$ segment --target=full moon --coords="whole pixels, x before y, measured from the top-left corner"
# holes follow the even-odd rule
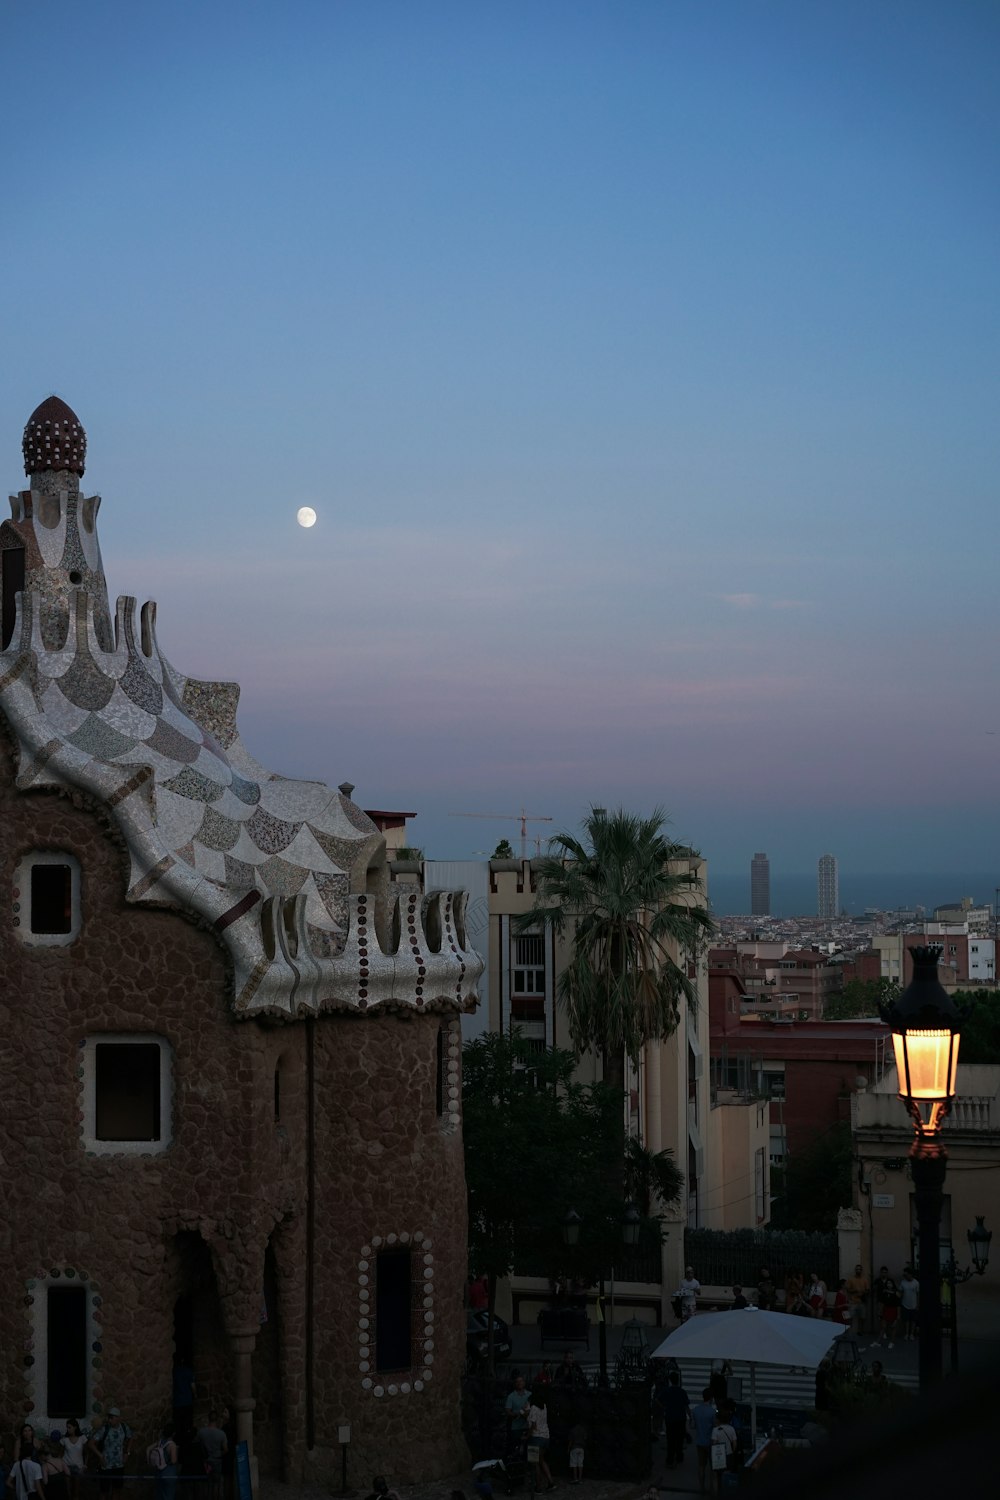
[[[310,528],[316,523],[317,517],[316,511],[312,507],[304,506],[297,511],[296,519],[299,525],[304,528]]]

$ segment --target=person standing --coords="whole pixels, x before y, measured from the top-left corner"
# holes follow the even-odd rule
[[[881,1312],[880,1335],[876,1343],[881,1344],[884,1338],[890,1350],[894,1345],[899,1313],[900,1297],[896,1282],[892,1277],[887,1277],[881,1292]]]
[[[891,1280],[887,1266],[880,1267],[878,1276],[875,1281],[874,1288],[875,1314],[875,1331],[877,1331],[882,1319],[882,1309],[884,1294]]]
[[[584,1423],[578,1421],[569,1431],[569,1456],[570,1482],[574,1484],[582,1483],[587,1439],[587,1429]]]
[[[862,1265],[858,1262],[855,1266],[852,1276],[847,1279],[847,1290],[849,1298],[849,1311],[850,1325],[855,1333],[860,1333],[864,1323],[866,1305],[870,1290],[870,1283],[864,1273]]]
[[[827,1309],[827,1287],[825,1283],[814,1270],[810,1275],[808,1298],[808,1303],[811,1314],[814,1318],[825,1318]]]
[[[123,1421],[119,1407],[113,1406],[108,1409],[106,1422],[93,1432],[88,1442],[86,1451],[93,1453],[97,1457],[100,1468],[100,1494],[107,1496],[112,1495],[123,1479],[125,1466],[131,1454],[132,1431]]]
[[[172,1423],[167,1423],[162,1430],[160,1439],[149,1451],[148,1456],[154,1468],[154,1492],[155,1500],[174,1500],[180,1471],[179,1452],[175,1439],[175,1430]]]
[[[669,1375],[666,1387],[661,1393],[660,1400],[663,1412],[666,1440],[666,1466],[670,1468],[680,1465],[683,1461],[684,1438],[691,1422],[690,1401],[681,1385],[678,1371],[672,1370]]]
[[[832,1316],[834,1321],[843,1326],[849,1326],[850,1320],[850,1299],[845,1278],[840,1278],[836,1292]]]
[[[198,1430],[197,1437],[204,1447],[211,1477],[210,1492],[213,1500],[220,1500],[223,1465],[224,1458],[228,1451],[228,1443],[225,1433],[219,1423],[218,1413],[214,1410],[209,1412],[206,1425]]]
[[[768,1268],[762,1267],[760,1273],[757,1288],[757,1306],[759,1310],[769,1311],[773,1310],[775,1299],[775,1286]]]
[[[899,1292],[903,1326],[902,1337],[903,1341],[912,1341],[917,1337],[919,1292],[919,1283],[910,1266],[905,1266],[899,1285]]]
[[[531,1402],[530,1393],[526,1390],[524,1377],[519,1375],[515,1378],[514,1387],[505,1399],[505,1409],[510,1442],[509,1447],[518,1447],[527,1433],[527,1412]]]
[[[786,1313],[800,1315],[808,1311],[803,1292],[803,1276],[797,1269],[793,1268],[787,1272],[785,1279],[785,1304],[784,1309]]]
[[[749,1304],[740,1285],[736,1284],[732,1289],[733,1293],[732,1310],[740,1310],[748,1308]]]
[[[697,1300],[701,1292],[701,1285],[695,1275],[692,1267],[685,1267],[685,1276],[681,1282],[679,1292],[681,1304],[682,1319],[685,1321],[694,1316],[697,1310]]]
[[[704,1494],[706,1484],[706,1476],[709,1471],[712,1438],[716,1417],[716,1411],[710,1387],[706,1387],[703,1391],[702,1401],[692,1407],[691,1414],[697,1458],[699,1491]]]
[[[69,1500],[70,1482],[69,1470],[61,1448],[62,1432],[55,1429],[50,1435],[49,1443],[42,1445],[42,1451],[39,1459],[47,1500]]]
[[[41,1465],[26,1453],[24,1457],[20,1458],[14,1462],[6,1479],[6,1488],[15,1492],[15,1500],[33,1500],[37,1496],[39,1500],[46,1500]]]
[[[735,1430],[721,1410],[715,1416],[710,1445],[711,1466],[716,1494],[722,1492],[722,1475],[734,1465],[737,1449],[737,1439]]]
[[[544,1390],[534,1390],[532,1394],[527,1416],[529,1446],[536,1448],[538,1469],[546,1477],[546,1490],[553,1490],[555,1486],[548,1464],[546,1456],[550,1440],[550,1433],[547,1409],[547,1397]]]
[[[572,1351],[565,1351],[561,1363],[557,1367],[553,1379],[555,1384],[577,1388],[586,1387],[586,1375],[576,1362],[575,1357]]]

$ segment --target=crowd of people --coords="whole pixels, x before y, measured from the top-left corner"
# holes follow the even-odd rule
[[[80,1500],[87,1478],[92,1479],[102,1497],[110,1497],[124,1486],[133,1471],[152,1474],[155,1500],[176,1500],[178,1485],[186,1486],[192,1500],[226,1500],[230,1490],[236,1431],[227,1408],[210,1411],[202,1425],[196,1427],[190,1416],[165,1422],[155,1440],[137,1455],[135,1434],[118,1407],[111,1406],[102,1421],[89,1430],[71,1417],[62,1428],[40,1433],[31,1423],[22,1424],[8,1456],[6,1444],[0,1441],[0,1485],[18,1500]]]
[[[795,1267],[786,1271],[781,1291],[768,1268],[761,1268],[752,1304],[742,1284],[733,1284],[731,1300],[718,1305],[718,1309],[741,1310],[753,1305],[760,1309],[822,1319],[827,1318],[861,1333],[865,1327],[868,1309],[872,1304],[874,1329],[878,1334],[877,1343],[893,1347],[897,1337],[904,1343],[917,1337],[919,1297],[919,1284],[911,1266],[905,1266],[898,1282],[883,1265],[873,1288],[861,1265],[857,1263],[852,1276],[840,1279],[832,1292],[818,1272],[812,1271],[805,1275]],[[679,1316],[685,1321],[696,1314],[703,1289],[691,1266],[686,1269],[675,1300]]]

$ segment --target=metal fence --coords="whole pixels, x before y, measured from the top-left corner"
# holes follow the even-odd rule
[[[792,1230],[763,1230],[741,1229],[729,1231],[687,1228],[684,1234],[685,1264],[691,1265],[702,1286],[731,1286],[756,1287],[762,1267],[767,1267],[776,1286],[780,1288],[788,1271],[797,1270],[806,1276],[815,1270],[831,1289],[836,1287],[839,1276],[837,1236],[835,1232],[808,1232]]]
[[[613,1266],[614,1283],[632,1282],[660,1285],[661,1279],[661,1246],[655,1244],[630,1248],[623,1246]],[[542,1255],[518,1255],[514,1272],[515,1276],[525,1276],[551,1279],[554,1274],[551,1262]],[[607,1283],[611,1281],[612,1268],[609,1264],[605,1274]]]

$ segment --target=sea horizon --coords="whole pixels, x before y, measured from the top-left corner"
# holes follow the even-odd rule
[[[994,904],[1000,881],[1000,873],[977,872],[956,874],[929,872],[855,873],[841,870],[839,880],[839,908],[852,916],[862,916],[867,908],[890,910],[923,906],[929,917],[935,907],[959,901],[970,895],[976,905]],[[815,917],[817,908],[817,877],[815,871],[781,873],[771,868],[771,917]],[[709,868],[707,887],[712,910],[719,916],[750,915],[750,880],[749,866],[744,873],[714,872]]]

